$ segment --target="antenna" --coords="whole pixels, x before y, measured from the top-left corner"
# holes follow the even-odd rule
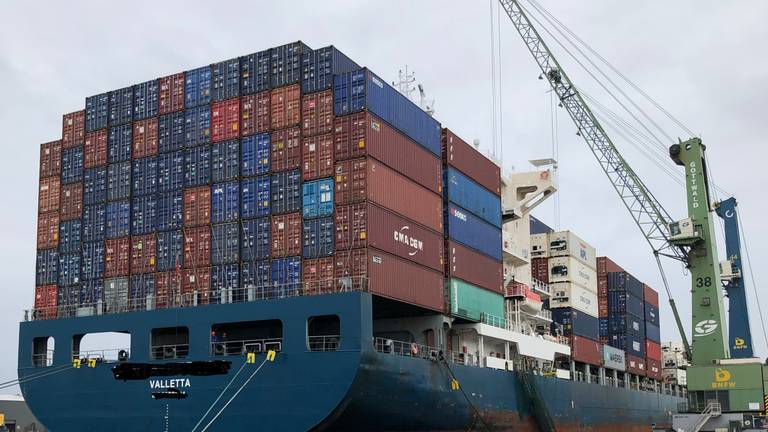
[[[398,80],[392,82],[392,85],[402,94],[415,103],[417,103],[421,109],[425,111],[428,115],[432,116],[435,112],[434,108],[435,98],[429,100],[422,84],[418,83],[416,88],[412,85],[416,82],[415,72],[408,69],[407,64],[405,68],[398,71]],[[414,99],[412,94],[418,90],[419,94],[418,104]]]
[[[428,115],[432,116],[435,112],[434,107],[434,99],[428,100],[422,84],[418,84],[418,88],[420,95],[420,100],[419,105]]]

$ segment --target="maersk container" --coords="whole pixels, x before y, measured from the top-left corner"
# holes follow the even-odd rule
[[[638,280],[630,274],[626,272],[608,272],[607,276],[608,284],[608,291],[623,291],[631,293],[633,297],[642,301],[644,293],[644,285]],[[642,314],[638,316],[643,316]]]
[[[603,364],[605,368],[620,371],[626,371],[626,355],[624,351],[607,345],[602,345],[603,359]]]
[[[234,221],[240,218],[240,186],[238,181],[216,184],[211,187],[211,219],[212,223],[218,223]]]
[[[270,49],[270,84],[271,88],[275,88],[297,83],[300,81],[302,74],[302,54],[306,52],[311,52],[311,48],[300,41],[298,41]]]
[[[45,250],[37,250],[36,267],[36,286],[47,285],[54,285],[58,283],[59,269],[59,252],[55,249],[49,249]]]
[[[104,242],[88,242],[82,244],[82,279],[89,281],[103,278],[105,265],[105,247]]]
[[[167,114],[160,117],[158,124],[158,149],[160,153],[166,153],[182,149],[185,141],[185,113],[181,111]]]
[[[83,147],[74,147],[76,148],[65,149],[62,151],[61,174],[61,183],[64,184],[72,183],[82,181],[83,177]]]
[[[127,310],[129,293],[129,281],[128,277],[119,277],[104,280],[104,298],[106,313],[111,313],[124,312]]]
[[[133,198],[132,202],[131,235],[142,235],[152,233],[157,231],[157,200],[155,194],[151,195]]]
[[[660,327],[657,325],[645,322],[645,334],[646,338],[656,343],[660,343]]]
[[[185,106],[187,109],[210,103],[211,99],[211,70],[210,66],[206,66],[185,72]]]
[[[81,280],[80,276],[81,268],[81,253],[77,252],[78,253],[59,253],[59,271],[58,286],[72,286],[78,284]]]
[[[211,151],[210,146],[200,146],[187,149],[185,152],[185,187],[192,187],[206,185],[210,184],[211,178]]]
[[[85,170],[84,178],[83,201],[84,205],[92,205],[106,202],[107,198],[107,168],[103,166],[99,167],[96,167]]]
[[[306,182],[302,186],[302,214],[305,219],[329,216],[333,214],[333,208],[334,200],[333,193],[334,189],[333,178],[329,179],[324,179]]]
[[[625,334],[635,336],[640,338],[644,338],[646,333],[646,325],[642,318],[631,315],[633,314],[613,313],[609,317],[609,332],[611,335],[618,334]]]
[[[659,326],[659,312],[658,307],[655,307],[649,304],[644,302],[644,316],[646,322],[655,325]]]
[[[183,194],[181,190],[157,194],[157,231],[163,231],[182,228],[183,222]]]
[[[213,304],[220,304],[225,303],[240,302],[244,300],[243,292],[239,290],[240,286],[240,277],[239,273],[240,267],[238,264],[226,264],[224,265],[216,265],[211,268],[211,294],[209,302]]]
[[[84,206],[83,212],[82,225],[83,232],[82,235],[83,241],[87,242],[96,241],[102,241],[105,239],[106,231],[106,204],[96,204],[98,205]]]
[[[211,153],[212,175],[212,182],[223,182],[239,178],[240,158],[239,140],[230,140],[232,141],[218,142],[213,144]]]
[[[157,157],[153,156],[150,156],[139,159],[135,159],[133,162],[132,177],[132,196],[136,197],[157,193],[158,173],[158,168]]]
[[[270,133],[262,133],[241,138],[241,176],[246,177],[267,174],[270,168]]]
[[[599,336],[599,329],[598,318],[572,308],[557,308],[552,310],[553,332],[557,334],[562,327],[562,334],[566,336],[579,335],[594,340],[598,340]]]
[[[608,291],[608,300],[609,312],[612,314],[619,314],[628,313],[633,315],[640,320],[644,320],[644,305],[643,301],[626,291]]]
[[[109,94],[109,126],[115,126],[130,123],[133,119],[133,87],[129,86],[118,90],[110,91]]]
[[[240,95],[240,66],[238,57],[220,62],[211,65],[212,80],[211,97],[213,101],[220,101],[225,99],[236,98]]]
[[[476,216],[501,229],[501,203],[500,198],[454,168],[449,166],[445,171],[444,188],[443,190],[445,199],[471,212]]]
[[[86,98],[85,121],[85,126],[86,132],[90,132],[107,127],[109,114],[109,97],[108,93],[104,93]]]
[[[161,154],[157,157],[157,188],[158,192],[180,191],[184,187],[185,159],[183,150],[169,153]]]
[[[210,143],[211,137],[211,114],[209,104],[195,108],[185,110],[185,147],[192,147],[204,144]]]
[[[620,334],[612,334],[609,338],[609,345],[616,348],[626,351],[627,354],[639,357],[645,357],[645,338],[632,335]]]
[[[94,279],[92,280],[85,281],[80,290],[79,303],[82,306],[90,306],[104,301],[104,279]]]
[[[271,280],[274,287],[274,291],[272,295],[276,295],[280,297],[293,295],[301,289],[301,257],[296,257],[276,258],[271,261]]]
[[[242,95],[246,95],[270,89],[270,49],[269,49],[241,57],[239,61],[240,65],[240,91]]]
[[[247,261],[262,260],[268,258],[270,254],[271,245],[270,241],[271,223],[269,217],[265,217],[257,219],[242,220],[242,231],[240,256],[243,261]]]
[[[340,116],[360,111],[367,109],[439,157],[441,153],[441,130],[440,123],[369,70],[364,68],[356,71],[340,74],[334,76],[334,112],[336,116]]]
[[[303,53],[301,58],[302,68],[301,85],[302,89],[302,93],[310,93],[329,89],[333,87],[333,79],[334,75],[353,71],[361,67],[344,54],[333,46],[328,46],[314,50],[309,50]]]
[[[301,210],[301,175],[299,169],[290,171],[273,174],[271,177],[270,194],[271,204],[271,213],[274,215],[279,214],[296,212]]]
[[[82,239],[82,224],[81,219],[72,219],[74,220],[62,221],[59,225],[59,253],[73,253],[81,251]]]
[[[148,297],[153,296],[155,291],[155,279],[154,274],[142,274],[138,275],[131,275],[130,280],[128,309],[136,311],[145,310],[148,308]]]
[[[109,128],[108,143],[108,162],[111,164],[127,161],[131,158],[132,146],[132,133],[133,129],[131,124]]]
[[[133,106],[134,110],[134,120],[141,120],[156,116],[158,112],[158,79],[153,80],[138,84],[133,86],[134,102]]]
[[[245,289],[258,288],[263,289],[271,285],[271,269],[270,262],[267,260],[260,261],[242,262],[241,265],[241,287]],[[259,296],[258,290],[256,294],[257,297],[263,297],[263,291],[261,296]]]
[[[335,250],[334,245],[335,236],[334,221],[334,217],[330,216],[317,219],[304,220],[302,225],[302,256],[306,259],[311,259],[332,256]]]
[[[270,195],[271,181],[270,176],[265,175],[259,177],[243,179],[240,183],[241,191],[241,217],[245,219],[266,216],[270,216]]]
[[[447,231],[448,237],[461,243],[498,261],[502,260],[501,229],[489,224],[465,210],[453,204],[449,204],[447,211],[447,223],[448,227]]]
[[[129,200],[108,203],[106,209],[106,238],[114,238],[128,236],[130,232],[131,225],[130,221],[131,215],[131,204]]]
[[[234,263],[240,260],[240,226],[239,222],[232,222],[212,226],[212,254],[211,261],[213,265]]]
[[[157,232],[157,238],[156,267],[158,272],[170,271],[183,268],[183,236],[181,230],[172,230],[172,231]]]
[[[491,317],[495,320],[504,318],[504,299],[502,295],[495,293],[455,278],[448,280],[450,299],[450,309],[452,315],[458,317],[473,321],[478,322],[485,316]]]

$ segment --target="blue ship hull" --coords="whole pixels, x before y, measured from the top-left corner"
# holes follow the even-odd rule
[[[80,431],[191,431],[229,382],[233,383],[201,425],[206,425],[253,373],[253,378],[211,426],[210,431],[256,430],[285,431],[330,430],[454,431],[485,430],[484,422],[499,431],[538,431],[533,409],[518,373],[454,364],[449,365],[464,391],[452,390],[448,367],[439,361],[377,352],[373,345],[371,294],[345,293],[318,296],[52,320],[25,322],[20,325],[19,376],[22,380],[48,370],[53,373],[21,384],[22,392],[34,415],[53,432]],[[531,377],[531,382],[546,402],[548,412],[558,431],[648,431],[651,424],[668,425],[681,398],[666,395],[542,377]],[[150,360],[150,333],[153,328],[187,326],[189,330],[189,356],[181,361],[231,360],[231,367],[226,374],[205,376],[185,375],[121,381],[113,376],[114,363],[97,363],[95,367],[71,368],[71,342],[73,335],[110,331],[131,332],[130,362],[164,365],[168,360]],[[283,345],[274,362],[264,362],[266,355],[258,353],[255,364],[247,364],[245,356],[212,356],[209,334],[214,323],[277,319],[283,323]],[[322,315],[340,316],[340,345],[337,351],[317,352],[307,350],[307,318]],[[33,338],[54,336],[57,348],[50,368],[33,367]],[[156,399],[151,396],[159,387],[175,387],[186,394],[185,399]]]

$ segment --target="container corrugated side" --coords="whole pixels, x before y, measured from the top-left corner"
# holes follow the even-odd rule
[[[597,265],[596,260],[596,253],[595,248],[570,231],[560,231],[549,234],[549,257],[562,256],[571,256],[576,258],[583,262],[590,268],[595,269]]]
[[[303,93],[310,93],[325,90],[332,88],[334,75],[360,69],[358,65],[343,53],[333,46],[328,46],[314,50],[308,50],[302,53],[301,63],[302,67],[301,85]]]
[[[267,49],[256,53],[249,54],[240,58],[240,91],[242,95],[248,95],[270,89],[270,54],[271,50]]]
[[[602,366],[603,360],[603,355],[600,343],[594,340],[584,337],[574,335],[570,337],[571,355],[572,359],[579,362],[596,366]]]
[[[240,124],[242,136],[246,136],[256,133],[264,133],[269,131],[271,124],[270,91],[264,91],[259,93],[243,96],[241,99],[241,120]]]
[[[270,154],[271,146],[269,133],[261,133],[256,135],[244,136],[241,140],[241,173],[243,177],[248,177],[265,174],[269,173],[270,167]]]
[[[52,141],[52,142],[41,144],[40,149],[39,178],[55,176],[60,176],[61,170],[61,166],[62,146],[61,141]]]
[[[490,316],[494,318],[504,318],[504,298],[500,295],[455,278],[451,278],[448,282],[448,286],[450,301],[450,311],[452,315],[473,321],[479,322],[483,316]]]
[[[498,261],[502,260],[501,234],[501,230],[489,224],[465,210],[453,204],[449,204],[447,211],[447,233],[449,238],[457,241]]]
[[[240,174],[240,146],[238,140],[229,140],[231,141],[217,142],[212,145],[211,161],[212,165],[212,182],[223,182],[237,179]]]
[[[552,310],[553,327],[553,331],[557,330],[557,325],[562,325],[563,335],[567,336],[576,335],[585,337],[596,341],[599,337],[599,333],[598,318],[572,308],[558,308]]]
[[[447,245],[447,259],[446,266],[448,276],[461,279],[471,283],[477,286],[500,294],[503,293],[503,267],[501,263],[482,254],[476,252],[456,242],[448,240]]]
[[[549,283],[566,282],[572,282],[594,293],[597,293],[597,275],[594,269],[590,267],[582,261],[570,256],[562,256],[558,257],[551,257],[548,262],[549,270]]]
[[[442,128],[442,134],[443,158],[448,166],[454,167],[495,195],[500,196],[501,192],[501,175],[499,166],[464,141],[453,132],[446,128]]]
[[[167,114],[160,117],[158,123],[158,152],[165,153],[180,150],[183,148],[186,138],[186,119],[185,112],[181,111]]]
[[[97,166],[102,166],[107,164],[108,144],[108,135],[107,130],[100,130],[86,135],[84,143],[84,160],[83,165],[85,169]],[[41,177],[43,177],[42,172],[42,165],[41,168]]]
[[[645,358],[628,354],[626,356],[626,372],[642,376],[646,376],[647,372],[646,367],[646,363]]]
[[[334,275],[335,265],[334,257],[327,257],[316,259],[304,259],[302,263],[302,287],[303,293],[311,295],[329,293],[333,293],[335,285]]]
[[[185,268],[191,269],[209,267],[211,263],[211,230],[209,226],[202,226],[200,227],[184,229],[184,255],[183,260]]]
[[[598,300],[596,293],[578,284],[570,282],[558,282],[552,283],[551,280],[549,285],[551,294],[550,301],[550,308],[573,308],[595,317],[599,317]]]
[[[83,143],[85,132],[85,110],[81,110],[63,115],[62,120],[62,136],[61,145],[65,148],[77,147]]]
[[[270,192],[271,188],[271,179],[269,175],[242,179],[240,183],[241,193],[241,218],[246,219],[257,217],[269,216],[271,212],[270,208],[271,204]]]

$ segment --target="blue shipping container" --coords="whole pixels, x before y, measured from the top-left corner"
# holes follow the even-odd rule
[[[254,176],[268,173],[270,168],[270,133],[261,133],[263,134],[251,135],[242,138],[241,142],[242,154],[241,158],[242,166],[242,177]]]
[[[130,161],[108,165],[107,174],[107,199],[110,201],[114,201],[127,198],[130,196],[131,188],[131,173],[132,169]]]
[[[79,305],[79,300],[81,287],[77,285],[76,286],[62,287],[58,287],[57,293],[58,317],[71,317],[75,316],[75,307]],[[70,307],[64,308],[64,306],[72,306]]]
[[[109,126],[115,126],[130,123],[133,118],[133,87],[127,87],[121,89],[109,92]]]
[[[563,335],[567,336],[576,335],[585,337],[596,341],[599,337],[599,323],[597,318],[572,308],[556,308],[552,310],[553,328],[556,332],[557,325],[562,327]]]
[[[273,48],[270,51],[270,84],[272,88],[298,83],[301,78],[301,64],[302,54],[312,50],[300,41]]]
[[[210,103],[211,97],[211,69],[208,65],[200,68],[185,72],[185,106],[187,109]]]
[[[272,297],[276,296],[279,297],[291,296],[298,292],[301,288],[301,257],[288,257],[286,258],[279,258],[271,260],[271,278],[273,285],[272,292],[268,295]]]
[[[58,284],[58,277],[59,255],[57,249],[49,249],[45,250],[38,250],[36,260],[36,286]]]
[[[627,334],[641,338],[645,336],[645,324],[642,318],[636,317],[630,314],[615,313],[609,316],[609,334]]]
[[[185,138],[185,113],[182,111],[167,114],[160,117],[158,128],[158,149],[160,153],[165,153],[183,149]]]
[[[143,158],[134,160],[133,162],[132,181],[132,190],[133,196],[141,196],[157,193],[158,173],[158,164],[157,157],[153,156]]]
[[[239,145],[238,139],[230,141],[214,143],[212,146],[211,158],[212,168],[212,182],[222,182],[235,179],[239,177],[240,160]]]
[[[133,90],[134,96],[134,120],[141,120],[156,116],[158,111],[158,80],[153,80],[135,85]]]
[[[441,153],[441,124],[412,102],[366,68],[334,76],[334,115],[340,116],[360,111],[367,109],[392,126],[405,134],[422,146],[439,157]]]
[[[266,216],[270,216],[270,195],[271,181],[270,176],[265,175],[260,177],[243,179],[241,182],[241,201],[242,205],[241,214],[242,218],[250,218]]]
[[[128,124],[110,128],[108,138],[108,162],[111,164],[119,162],[127,161],[131,159],[132,145],[132,125]]]
[[[270,89],[270,49],[262,51],[244,56],[240,58],[240,82],[242,95],[247,95]]]
[[[240,191],[240,186],[238,181],[212,185],[211,190],[211,217],[212,223],[219,223],[223,222],[234,221],[240,218],[240,203],[239,199]]]
[[[237,264],[226,264],[224,265],[216,265],[211,268],[211,296],[209,301],[214,304],[223,303],[240,302],[244,300],[243,292],[240,288],[239,281],[239,272],[240,266]]]
[[[61,168],[61,183],[64,184],[78,182],[83,180],[83,147],[76,147],[74,148],[65,149],[62,151]]]
[[[448,227],[448,237],[459,242],[498,261],[501,261],[502,255],[501,233],[500,229],[489,224],[465,210],[453,204],[449,204],[446,224]]]
[[[599,328],[599,335],[601,338],[604,337],[608,337],[610,333],[609,328],[609,318],[599,318],[598,322]]]
[[[80,252],[82,241],[82,224],[80,219],[73,219],[75,220],[61,221],[59,227],[59,253],[69,253]]]
[[[204,105],[196,108],[187,110],[185,116],[185,147],[192,147],[210,143],[211,127],[210,105]]]
[[[107,168],[103,166],[101,167],[96,167],[85,170],[84,175],[83,202],[84,205],[92,205],[106,202],[107,198]]]
[[[172,271],[183,266],[183,237],[181,229],[157,233],[157,250],[156,267],[158,272]]]
[[[59,274],[58,285],[64,287],[79,284],[81,280],[80,276],[81,268],[81,253],[75,253],[59,254]]]
[[[309,93],[331,89],[333,86],[333,75],[354,71],[361,67],[333,46],[329,46],[313,50],[302,53],[302,77],[301,81],[302,93]]]
[[[90,132],[107,127],[108,123],[109,109],[109,97],[108,93],[104,93],[86,98],[85,121],[85,126],[86,132]]]
[[[87,305],[92,305],[104,301],[104,289],[103,279],[88,280],[83,284],[80,290],[79,304],[84,306]]]
[[[500,198],[475,182],[471,179],[452,167],[448,167],[444,172],[444,193],[445,199],[456,204],[464,209],[468,210],[485,221],[501,229],[501,203]]]
[[[210,184],[211,174],[211,155],[209,146],[201,146],[188,149],[185,152],[185,187],[192,187]]]
[[[265,287],[267,290],[271,283],[271,269],[270,262],[266,260],[262,261],[242,262],[241,265],[241,286],[245,289],[251,289],[256,288],[256,298],[264,298]]]
[[[630,274],[626,272],[608,272],[608,291],[625,291],[629,292],[638,299],[642,300],[644,297],[644,288],[642,282],[641,282]]]
[[[158,188],[156,189],[160,192],[178,191],[184,188],[184,173],[185,159],[183,151],[176,151],[171,153],[161,154],[157,157]]]
[[[211,261],[213,265],[235,263],[240,260],[240,224],[236,222],[221,224],[212,226],[212,244]]]
[[[161,193],[157,195],[156,215],[157,231],[163,231],[181,228],[183,223],[183,195],[182,191],[173,191],[171,192]]]
[[[304,220],[302,224],[302,255],[304,259],[309,259],[332,256],[334,252],[335,238],[334,219],[332,216],[318,219]]]
[[[131,231],[132,235],[142,235],[152,233],[157,231],[157,200],[155,194],[146,196],[133,198],[132,205],[132,218],[131,223],[132,227]]]
[[[91,242],[83,243],[82,274],[82,279],[87,280],[97,280],[103,278],[105,265],[105,246],[104,242],[99,241],[97,242]]]
[[[301,209],[301,175],[299,170],[295,170],[273,174],[271,177],[270,197],[271,201],[271,214],[277,214],[297,212]]]
[[[302,188],[302,212],[303,218],[312,218],[329,216],[333,214],[334,194],[334,182],[332,178],[330,179],[322,179],[303,183]]]
[[[106,204],[96,204],[98,205],[84,206],[82,222],[82,239],[87,242],[98,241],[102,241],[105,239],[106,231]]]
[[[213,102],[233,98],[239,97],[240,85],[239,81],[240,73],[239,59],[237,58],[216,63],[211,66],[212,72],[212,88],[211,93]]]
[[[608,291],[608,304],[610,313],[629,313],[640,319],[644,319],[644,302],[630,293],[623,291]]]
[[[106,234],[107,238],[114,238],[128,236],[130,232],[131,225],[130,221],[131,215],[131,205],[129,200],[108,203],[106,209]]]
[[[269,217],[246,220],[242,221],[241,254],[241,259],[244,261],[262,260],[268,258],[270,253],[270,238],[271,226]]]
[[[155,281],[154,274],[142,274],[130,276],[129,300],[128,305],[130,310],[143,310],[147,309],[147,297],[154,296],[155,288]]]
[[[628,354],[639,357],[645,357],[645,339],[630,335],[625,335],[611,335],[609,339],[609,345],[616,348],[626,351]]]
[[[645,337],[650,340],[654,342],[660,343],[660,326],[645,322]]]
[[[644,303],[644,317],[646,322],[659,326],[659,312],[658,308],[647,303]]]

